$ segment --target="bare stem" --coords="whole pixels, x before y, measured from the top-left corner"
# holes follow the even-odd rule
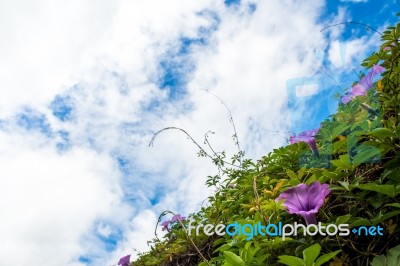
[[[205,155],[207,157],[211,159],[213,159],[213,157],[205,151],[203,147],[202,147],[192,138],[188,132],[183,129],[176,127],[166,127],[156,132],[151,139],[149,143],[149,146],[153,146],[155,140],[159,134],[167,130],[177,130],[182,132],[199,148],[201,153]],[[241,168],[242,168],[241,164],[240,166],[230,163],[226,161],[222,160],[223,163],[234,167]]]
[[[223,100],[215,94],[207,90],[203,89],[200,89],[210,94],[218,99],[224,106],[228,112],[229,113],[230,121],[231,124],[233,128],[234,134],[235,145],[237,146],[239,155],[240,165],[242,165],[242,158],[244,153],[241,148],[240,145],[236,128],[233,118],[232,114],[229,108]]]

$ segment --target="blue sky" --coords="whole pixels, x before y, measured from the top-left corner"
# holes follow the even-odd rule
[[[361,25],[354,24],[334,26],[322,31],[327,26],[349,21],[366,24],[379,31],[398,20],[395,15],[400,7],[395,1],[319,1],[259,1],[255,0],[215,1],[154,0],[150,1],[54,1],[46,0],[34,5],[28,1],[19,0],[5,3],[0,12],[0,33],[6,41],[0,43],[2,96],[0,100],[0,161],[1,165],[0,212],[9,219],[0,222],[0,234],[10,245],[0,252],[0,264],[41,265],[115,265],[119,257],[148,249],[146,242],[152,238],[158,215],[166,209],[187,214],[199,209],[202,203],[213,191],[205,188],[205,178],[217,171],[208,160],[197,157],[196,147],[179,131],[167,131],[157,137],[153,147],[147,146],[153,134],[164,127],[174,126],[183,128],[202,145],[205,132],[214,131],[209,140],[216,151],[226,150],[229,156],[237,151],[232,139],[233,132],[226,109],[216,97],[203,91],[208,90],[223,99],[232,112],[241,146],[249,158],[256,159],[275,148],[286,144],[290,134],[317,127],[322,120],[335,111],[337,104],[333,96],[338,92],[342,93],[358,78],[356,73],[365,72],[360,66],[361,60],[379,46],[379,34]]]

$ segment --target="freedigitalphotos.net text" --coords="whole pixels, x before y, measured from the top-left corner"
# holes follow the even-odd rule
[[[305,236],[308,235],[313,236],[318,234],[324,236],[328,235],[331,236],[337,235],[342,236],[347,236],[351,234],[368,236],[383,235],[383,228],[380,226],[368,226],[370,227],[362,226],[350,230],[349,224],[338,224],[340,225],[332,224],[324,225],[320,222],[317,224],[312,224],[304,225],[296,222],[293,224],[283,224],[283,223],[263,225],[259,222],[255,224],[248,224],[250,223],[241,224],[237,222],[226,225],[222,224],[212,225],[214,224],[203,224],[193,225],[194,221],[190,219],[188,226],[188,234],[190,235],[194,234],[199,235],[201,231],[206,235],[209,236],[216,234],[222,236],[226,234],[230,236],[245,236],[246,240],[250,240],[255,236],[266,236],[281,237],[284,241],[286,237],[295,236],[301,234]]]

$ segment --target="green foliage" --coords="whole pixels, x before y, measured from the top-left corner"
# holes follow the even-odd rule
[[[388,251],[387,256],[382,255],[375,257],[371,263],[371,266],[396,266],[400,265],[400,245],[397,246],[393,248]]]
[[[321,250],[321,246],[319,244],[315,244],[303,250],[303,259],[294,256],[284,255],[278,257],[280,263],[291,266],[318,266],[322,265],[330,260],[334,257],[340,252],[342,252],[340,250],[333,252],[320,256],[319,255]]]
[[[241,224],[269,224],[303,222],[300,216],[288,214],[284,207],[274,201],[281,192],[300,183],[310,184],[315,181],[329,184],[332,191],[318,213],[317,218],[323,225],[330,223],[338,224],[349,223],[351,228],[360,226],[379,225],[384,228],[383,236],[361,236],[353,234],[346,236],[317,235],[312,237],[300,234],[284,241],[279,237],[273,237],[256,235],[250,241],[244,236],[207,236],[202,233],[189,236],[180,224],[175,224],[163,238],[150,241],[151,251],[140,255],[132,265],[211,265],[216,266],[229,265],[233,266],[250,265],[322,265],[329,262],[333,266],[358,265],[400,265],[400,246],[392,248],[400,242],[400,125],[399,121],[400,109],[400,24],[394,27],[390,27],[382,34],[382,44],[380,49],[364,60],[362,64],[367,70],[374,65],[382,65],[385,69],[380,78],[365,96],[358,96],[347,104],[339,104],[338,112],[323,122],[316,138],[320,157],[313,156],[306,143],[289,145],[274,150],[257,161],[245,159],[235,131],[234,141],[239,151],[230,158],[225,152],[215,152],[208,141],[207,132],[204,144],[211,149],[210,153],[196,143],[200,150],[199,155],[210,159],[218,169],[218,174],[209,176],[206,181],[207,185],[216,189],[215,194],[208,198],[208,204],[189,217],[197,224],[227,224],[237,222]],[[202,260],[198,250],[207,261]]]

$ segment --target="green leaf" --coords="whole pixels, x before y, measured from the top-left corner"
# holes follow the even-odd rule
[[[371,263],[371,266],[387,266],[386,257],[384,255],[380,255],[380,256],[375,257]]]
[[[320,256],[315,262],[314,266],[319,266],[326,262],[327,262],[337,255],[337,254],[341,252],[341,250],[340,250],[333,252]]]
[[[232,246],[229,244],[224,244],[218,248],[214,251],[214,253],[219,252],[223,252],[230,249]]]
[[[400,214],[400,211],[393,211],[388,213],[387,213],[376,218],[372,220],[372,223],[375,225],[380,223],[390,218],[399,214]]]
[[[360,188],[358,189],[373,191],[384,194],[389,196],[394,197],[397,195],[396,190],[396,188],[392,185],[381,185],[374,183],[370,183],[366,184],[362,184],[354,186],[358,188]]]
[[[303,251],[303,255],[304,261],[305,266],[312,266],[314,262],[320,253],[321,247],[319,244],[315,244],[307,248]]]
[[[278,263],[279,262],[286,265],[293,266],[303,266],[305,265],[303,260],[299,258],[292,256],[287,255],[283,255],[278,257],[279,259]]]
[[[353,158],[352,162],[354,165],[358,165],[363,163],[367,163],[369,162],[377,156],[379,156],[380,158],[381,152],[378,148],[371,146],[362,144],[361,146],[357,148],[358,152]]]
[[[349,128],[350,128],[350,126],[345,124],[341,124],[341,125],[335,127],[332,131],[332,136],[331,134],[332,139],[336,138],[337,137],[343,132]]]
[[[367,219],[363,218],[359,218],[350,224],[350,228],[361,226],[367,226],[372,225],[370,221]]]
[[[352,167],[352,165],[350,161],[349,156],[350,155],[347,154],[339,156],[339,159],[330,161],[332,164],[337,167],[351,169]]]
[[[213,244],[213,247],[215,247],[221,244],[226,242],[226,239],[224,238],[220,238],[216,240],[215,240]]]
[[[346,187],[346,190],[350,191],[349,186],[349,182],[345,181],[338,181],[338,183],[340,183],[345,189]]]
[[[383,255],[382,255],[375,257],[371,263],[371,266],[396,266],[400,265],[400,245],[397,246],[389,250],[386,257]]]
[[[348,222],[351,217],[351,215],[350,214],[346,214],[348,215],[341,216],[337,218],[335,223],[336,225],[343,224],[347,222]]]
[[[232,252],[228,251],[224,251],[224,255],[227,263],[232,266],[245,266],[245,262],[238,256]]]
[[[390,206],[400,208],[400,203],[394,203],[390,204],[386,204],[385,206]]]
[[[393,159],[384,164],[384,168],[387,169],[395,169],[399,167],[400,163],[400,157],[397,157]]]
[[[382,138],[390,137],[394,137],[395,136],[393,131],[387,128],[377,128],[368,133],[370,134],[369,135]]]
[[[400,245],[399,245],[395,247],[391,249],[390,249],[386,257],[387,264],[390,266],[396,266],[400,265]]]

